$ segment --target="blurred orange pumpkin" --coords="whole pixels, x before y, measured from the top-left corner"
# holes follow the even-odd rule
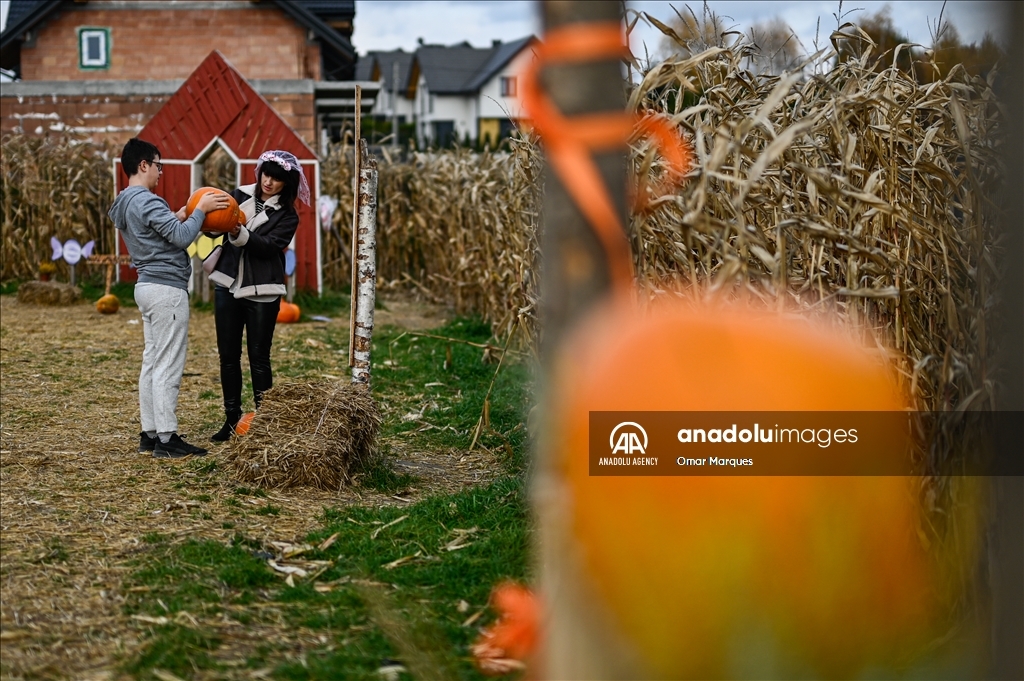
[[[203,195],[212,192],[222,194],[230,199],[228,208],[211,212],[205,216],[201,231],[207,234],[222,234],[232,231],[237,224],[246,224],[246,215],[240,210],[235,198],[223,190],[211,187],[202,187],[193,192],[186,205],[186,216],[191,216]]]
[[[114,295],[108,293],[99,299],[96,304],[97,311],[103,314],[113,314],[118,312],[120,304],[119,299]]]
[[[541,560],[559,563],[559,555],[580,554],[584,579],[643,662],[645,673],[661,678],[717,678],[746,673],[735,660],[754,654],[773,660],[778,674],[809,673],[831,678],[855,676],[874,665],[889,665],[922,641],[929,618],[932,567],[916,535],[917,511],[911,478],[782,476],[606,477],[589,474],[589,420],[591,411],[878,411],[903,409],[904,402],[883,365],[847,338],[812,324],[744,310],[709,310],[657,305],[647,313],[627,307],[607,309],[582,327],[562,353],[552,396],[552,498],[564,501],[569,536],[542,539],[552,548]],[[565,619],[585,628],[594,618],[576,611]],[[890,457],[906,456],[905,442],[893,442]],[[555,583],[582,577],[563,574]],[[846,456],[832,449],[821,455]]]
[[[282,300],[277,318],[277,323],[291,323],[298,322],[301,315],[301,311],[298,305]]]
[[[240,436],[247,434],[251,426],[252,420],[256,413],[253,412],[245,412],[234,427],[235,434]]]

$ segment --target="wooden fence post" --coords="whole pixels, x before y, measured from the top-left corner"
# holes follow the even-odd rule
[[[548,439],[552,424],[545,422],[550,409],[540,408],[540,430],[534,446],[537,472],[532,483],[532,494],[539,521],[538,568],[542,601],[545,605],[545,638],[541,649],[542,678],[626,678],[621,647],[594,605],[596,597],[581,580],[582,563],[571,537],[567,509],[568,500],[552,464],[557,453]],[[606,250],[549,162],[545,168],[544,221],[541,249],[543,262],[541,288],[541,364],[550,372],[567,334],[586,314],[611,295],[613,278]],[[539,75],[545,94],[565,118],[603,112],[624,113],[626,101],[622,62],[616,55],[591,61],[545,65]],[[541,5],[545,32],[575,24],[621,24],[623,3],[616,1],[544,0]],[[626,139],[620,147],[593,153],[593,160],[622,225],[626,225]],[[541,401],[552,399],[542,394]]]
[[[569,327],[609,293],[611,280],[606,255],[588,222],[555,173],[547,166],[545,171],[544,226],[541,248],[543,260],[541,314],[543,333],[542,353],[547,364]],[[544,68],[541,76],[545,91],[556,107],[567,117],[591,113],[625,111],[626,97],[621,60],[617,56],[583,63],[555,64]],[[572,23],[622,22],[622,3],[618,1],[547,0],[542,3],[544,27],[547,32]],[[623,224],[627,225],[625,192],[626,160],[624,139],[623,147],[594,154],[595,162]]]
[[[996,404],[998,424],[1008,431],[1012,422],[1017,424],[1024,409],[1024,364],[1021,351],[1024,344],[1024,202],[1020,189],[1024,168],[1024,48],[1021,37],[1024,30],[1024,8],[1015,3],[1003,3],[1009,25],[1008,36],[1018,36],[1010,41],[1005,75],[1008,137],[1004,145],[1005,173],[1001,204],[1003,208],[1004,273],[997,331],[1001,337],[995,346],[999,347],[1000,383]],[[997,470],[992,487],[993,518],[988,533],[988,582],[990,586],[992,659],[988,678],[1015,679],[1024,678],[1024,654],[1020,648],[1024,635],[1024,485],[1022,476],[999,475]],[[1020,460],[1020,441],[1005,431],[999,441],[1002,450],[996,452],[997,458],[1007,463]]]

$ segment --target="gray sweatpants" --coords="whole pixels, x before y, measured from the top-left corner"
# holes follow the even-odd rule
[[[139,380],[139,400],[142,431],[166,434],[177,432],[176,408],[186,358],[189,317],[190,312],[188,295],[185,290],[165,285],[152,283],[138,283],[135,288],[135,299],[142,316],[145,343]]]

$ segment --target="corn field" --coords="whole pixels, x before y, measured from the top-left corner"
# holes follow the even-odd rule
[[[387,158],[379,164],[377,249],[379,288],[412,288],[428,299],[455,307],[456,312],[482,314],[500,335],[509,333],[519,325],[535,338],[539,248],[538,239],[542,188],[540,176],[542,165],[537,143],[529,138],[512,140],[512,153],[474,153],[464,149],[412,154],[406,162],[396,163]],[[322,167],[322,190],[340,199],[334,222],[336,229],[324,242],[324,280],[337,289],[348,285],[352,203],[351,147],[335,146]]]
[[[50,262],[52,251],[49,243],[52,236],[63,242],[74,237],[82,244],[95,239],[94,253],[113,253],[112,235],[106,213],[113,199],[113,183],[110,152],[72,136],[50,135],[43,137],[9,135],[4,137],[0,154],[2,230],[2,256],[0,260],[0,280],[35,279],[41,262]],[[58,264],[58,277],[67,280],[67,264],[61,259]]]
[[[779,308],[826,315],[869,337],[894,356],[902,377],[922,410],[966,410],[990,407],[993,388],[985,358],[991,356],[989,315],[998,278],[995,235],[998,207],[993,200],[1000,178],[999,121],[1003,112],[990,84],[955,67],[944,80],[921,85],[894,67],[876,73],[871,53],[836,65],[827,53],[793,76],[758,76],[742,68],[749,46],[733,45],[668,60],[647,70],[628,98],[631,110],[668,116],[691,142],[696,162],[685,183],[666,195],[651,198],[648,211],[633,216],[629,228],[639,282],[650,295],[679,290],[700,295],[751,295]],[[379,162],[378,269],[381,289],[407,289],[461,312],[481,314],[502,335],[521,328],[526,339],[536,339],[542,162],[538,143],[527,134],[513,142],[511,153],[476,153],[458,148]],[[49,237],[97,239],[97,252],[111,252],[105,212],[111,197],[110,166],[103,151],[69,138],[8,137],[3,140],[3,280],[33,278],[40,261],[49,257]],[[324,284],[337,290],[348,285],[352,202],[350,148],[339,144],[322,162],[322,192],[340,200],[323,247]],[[662,172],[660,157],[641,140],[632,149],[634,174],[651,187]]]

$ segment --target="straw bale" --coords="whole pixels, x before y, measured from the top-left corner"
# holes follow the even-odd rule
[[[19,286],[17,294],[18,303],[27,304],[65,306],[77,303],[81,298],[81,291],[78,287],[58,282],[42,281],[27,281]]]
[[[375,453],[381,418],[371,394],[364,385],[319,382],[280,384],[267,391],[246,435],[232,439],[225,458],[241,481],[267,488],[312,487],[327,490],[339,490]]]

